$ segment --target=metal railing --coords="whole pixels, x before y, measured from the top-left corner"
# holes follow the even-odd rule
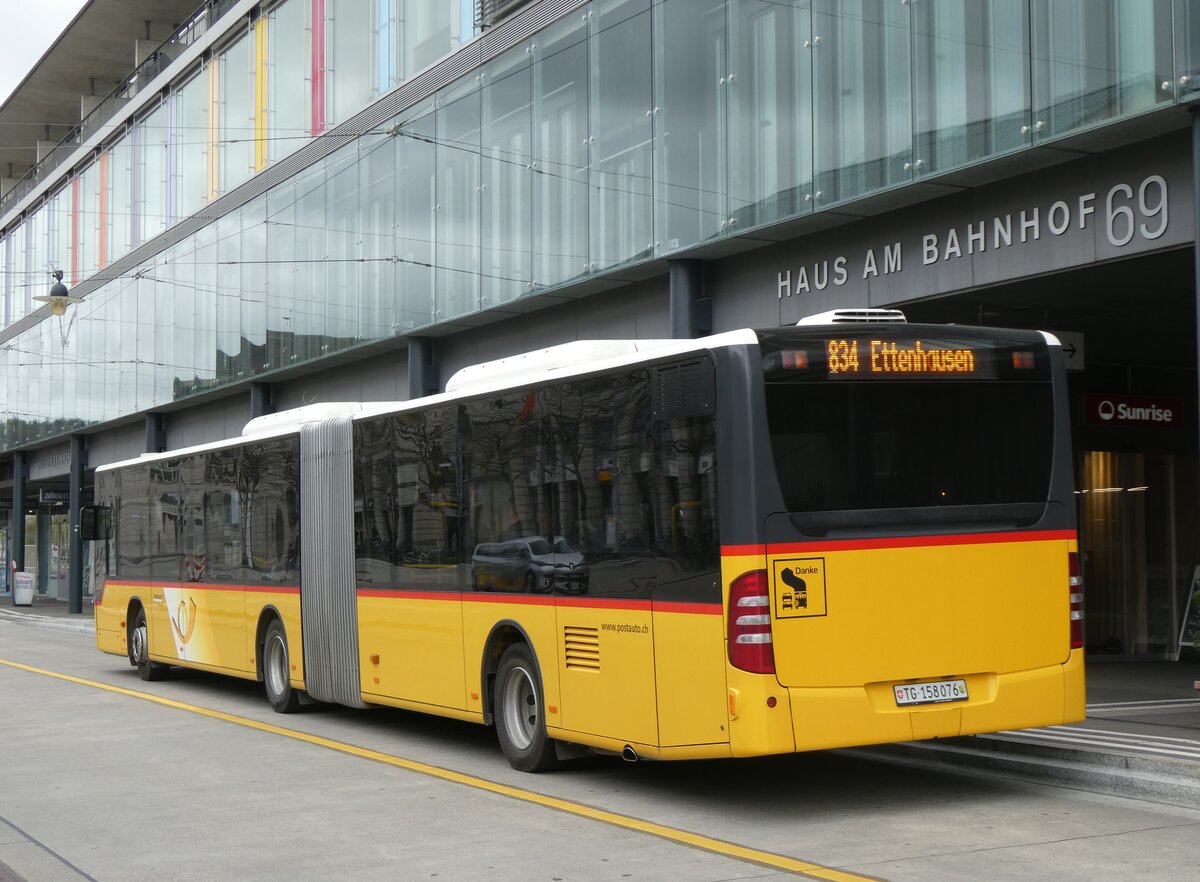
[[[237,4],[237,0],[207,0],[180,26],[132,71],[45,156],[0,199],[0,217],[55,172],[74,152],[78,147],[99,130],[136,96],[138,92],[165,70],[184,50],[202,37]]]

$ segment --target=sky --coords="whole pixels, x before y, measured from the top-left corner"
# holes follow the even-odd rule
[[[0,0],[0,107],[7,99],[87,0]]]

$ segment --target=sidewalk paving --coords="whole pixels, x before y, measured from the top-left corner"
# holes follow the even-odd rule
[[[1192,653],[1179,662],[1109,662],[1098,656],[1087,663],[1087,719],[1075,724],[984,735],[855,749],[912,762],[956,767],[1138,798],[1200,808],[1200,695],[1194,686],[1200,679],[1200,654]],[[67,602],[37,596],[32,607],[13,607],[10,597],[0,597],[0,621],[93,634],[93,604],[85,600],[82,614],[69,614]]]

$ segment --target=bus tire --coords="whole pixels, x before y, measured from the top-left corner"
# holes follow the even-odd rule
[[[145,681],[161,681],[167,677],[170,667],[150,660],[148,649],[148,633],[147,622],[144,608],[139,607],[135,617],[133,629],[129,636],[128,649],[130,663],[137,668],[140,678]]]
[[[263,646],[263,680],[268,701],[277,713],[292,713],[298,710],[300,706],[299,690],[294,689],[290,682],[290,657],[285,630],[279,619],[274,619],[267,628]]]
[[[539,676],[530,648],[525,643],[514,643],[502,655],[495,680],[493,703],[498,741],[507,760],[514,769],[527,772],[545,771],[557,765],[558,760],[554,742],[546,734],[545,725],[544,698]]]

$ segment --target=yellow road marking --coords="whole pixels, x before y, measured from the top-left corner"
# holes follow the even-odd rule
[[[295,740],[432,777],[647,834],[721,855],[834,882],[878,882],[871,877],[856,875],[778,854],[738,845],[713,838],[492,781],[467,774],[251,719],[116,686],[43,669],[0,658],[0,664],[28,672],[135,698]]]

